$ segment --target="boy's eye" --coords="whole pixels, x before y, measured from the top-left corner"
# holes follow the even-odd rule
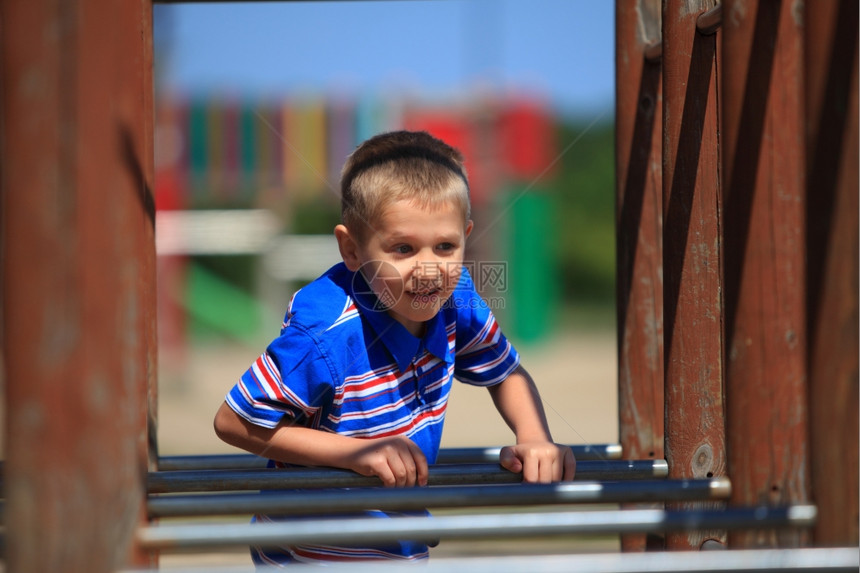
[[[404,244],[400,245],[398,245],[394,247],[394,252],[398,253],[399,254],[407,254],[411,252],[411,246]]]
[[[450,251],[455,249],[455,245],[452,243],[447,242],[443,243],[440,243],[436,248],[442,251]]]

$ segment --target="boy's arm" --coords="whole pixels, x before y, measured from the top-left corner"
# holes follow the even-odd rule
[[[528,372],[521,365],[501,383],[488,388],[497,409],[516,436],[516,445],[503,448],[500,455],[500,465],[513,472],[522,472],[524,481],[545,483],[563,480],[567,481],[573,479],[576,463],[572,450],[568,447],[553,443],[538,391]]]
[[[227,443],[255,454],[282,462],[308,466],[322,466],[349,469],[365,476],[378,476],[385,486],[427,485],[428,469],[426,458],[418,446],[404,435],[377,439],[359,439],[299,426],[291,426],[288,420],[271,429],[252,424],[236,413],[225,401],[216,414],[214,423],[216,434]]]

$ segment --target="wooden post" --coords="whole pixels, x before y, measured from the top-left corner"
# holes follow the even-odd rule
[[[808,503],[810,490],[806,376],[805,208],[802,21],[804,13],[798,2],[759,0],[724,0],[721,80],[724,201],[724,281],[726,356],[726,412],[729,471],[733,488],[732,503],[740,505]],[[796,531],[731,533],[730,546],[792,546],[805,544],[805,533]]]
[[[7,405],[5,481],[6,568],[18,572],[111,572],[130,564],[151,565],[151,561],[136,548],[135,529],[145,521],[145,481],[148,464],[147,402],[154,399],[156,363],[152,133],[151,8],[149,0],[83,0],[76,2],[33,0],[0,2],[0,57],[2,61],[2,146],[3,348]]]
[[[616,184],[617,282],[619,434],[625,458],[663,459],[663,325],[661,161],[660,127],[662,123],[661,82],[660,62],[648,62],[645,58],[645,48],[660,40],[660,0],[633,0],[616,3]],[[630,534],[622,537],[622,548],[627,551],[645,550],[646,536]]]
[[[663,214],[665,401],[665,451],[671,479],[725,476],[726,469],[722,361],[721,273],[719,143],[717,81],[717,34],[703,35],[697,31],[697,16],[713,7],[713,0],[666,0],[663,5]],[[726,543],[726,532],[691,531],[667,534],[667,547],[675,549],[698,549],[709,540]],[[703,508],[703,503],[690,502],[675,505],[675,509]]]
[[[838,2],[809,2],[805,4],[806,145],[807,155],[807,289],[810,432],[813,500],[818,507],[819,517],[814,534],[816,546],[858,545],[858,141],[858,2]]]

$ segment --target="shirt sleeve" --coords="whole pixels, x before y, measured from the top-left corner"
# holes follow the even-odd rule
[[[286,416],[305,426],[314,427],[318,426],[323,404],[330,404],[333,386],[330,366],[315,341],[310,335],[295,327],[286,327],[281,335],[271,343],[263,354],[252,364],[226,396],[227,403],[235,412],[253,424],[272,429]]]
[[[502,332],[488,304],[476,291],[469,275],[465,271],[451,300],[457,313],[456,352],[455,350],[455,377],[462,382],[479,386],[493,386],[503,381],[518,367],[520,360],[518,353]]]

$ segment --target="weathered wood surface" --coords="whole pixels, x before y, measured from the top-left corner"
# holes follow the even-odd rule
[[[711,0],[666,0],[663,14],[663,222],[665,401],[665,451],[671,477],[678,478],[723,476],[726,472],[722,353],[722,318],[720,208],[721,204],[718,109],[718,34],[705,35],[697,31],[697,18],[715,6]],[[671,533],[667,537],[667,548],[696,550],[709,540],[726,543],[726,532],[696,531]],[[673,509],[694,509],[697,503],[674,504]]]
[[[154,259],[154,208],[152,194],[152,110],[151,5],[147,0],[129,1],[89,0],[73,3],[38,0],[0,3],[2,78],[3,352],[6,371],[6,568],[18,572],[112,572],[131,563],[150,564],[136,548],[134,532],[145,519],[145,479],[148,466],[147,413],[156,370]]]
[[[662,122],[661,67],[659,62],[647,62],[644,56],[645,48],[660,39],[660,0],[639,0],[616,3],[616,88],[617,282],[619,434],[625,457],[663,459],[663,362],[662,203],[661,199],[662,175],[660,134]],[[622,546],[627,551],[645,550],[646,536],[630,534],[622,537]]]
[[[805,174],[802,54],[802,11],[798,2],[726,0],[723,7],[721,91],[722,150],[724,193],[724,271],[726,359],[726,405],[727,441],[734,505],[807,503],[810,497],[806,358],[805,223]],[[766,531],[730,534],[730,545],[742,547],[803,545],[806,541],[803,531]]]
[[[858,2],[806,2],[805,7],[805,71],[807,178],[806,184],[807,286],[810,438],[813,498],[819,509],[819,517],[814,534],[814,544],[826,546],[858,544],[858,400],[858,231]]]

